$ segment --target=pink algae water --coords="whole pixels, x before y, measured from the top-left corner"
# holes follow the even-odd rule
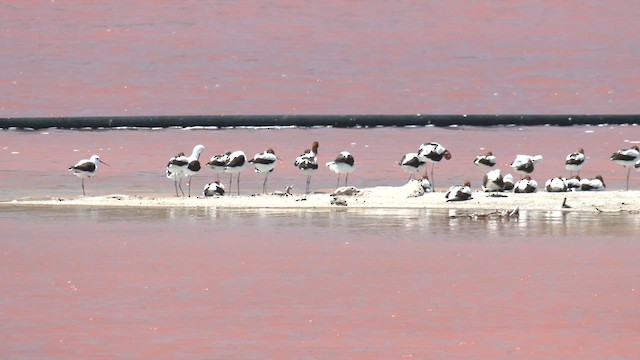
[[[640,269],[637,265],[639,215],[524,212],[517,221],[471,221],[449,218],[449,212],[424,210],[242,211],[207,209],[109,209],[0,206],[0,290],[4,296],[0,308],[0,353],[11,358],[344,358],[632,358],[640,352],[637,336]],[[563,164],[565,153],[583,146],[588,157],[583,175],[603,174],[611,192],[623,190],[626,171],[607,159],[612,151],[638,142],[636,126],[561,127],[306,129],[158,129],[86,131],[49,130],[0,132],[2,199],[75,197],[81,193],[79,180],[67,171],[68,166],[95,153],[110,165],[86,182],[88,196],[115,194],[173,196],[173,184],[163,176],[167,158],[200,142],[206,146],[203,158],[231,149],[244,149],[249,155],[272,146],[282,161],[268,179],[270,191],[292,183],[297,194],[303,189],[305,178],[291,162],[312,140],[320,141],[319,158],[322,163],[346,148],[355,155],[357,167],[349,182],[355,186],[404,185],[408,176],[395,164],[404,152],[415,151],[419,143],[435,140],[450,148],[454,158],[435,167],[439,190],[469,177],[476,188],[483,174],[471,163],[477,153],[492,148],[502,170],[518,152],[544,155],[533,175],[539,180],[566,173]],[[314,191],[328,191],[335,186],[335,175],[322,165],[311,181]],[[261,191],[262,178],[249,169],[241,175],[241,194],[246,195]],[[193,179],[194,193],[216,177],[206,168]],[[631,173],[631,189],[638,188],[638,173]]]
[[[362,359],[505,358],[636,358],[639,353],[638,268],[638,215],[524,212],[518,221],[469,222],[439,211],[224,211],[208,209],[109,209],[0,206],[0,354],[2,358]],[[638,114],[640,7],[636,2],[563,1],[473,2],[240,1],[72,2],[54,0],[46,2],[8,1],[0,5],[0,117],[219,114],[353,114],[569,113]],[[173,129],[0,131],[0,200],[79,196],[81,183],[66,170],[77,161],[97,153],[109,165],[86,183],[88,196],[115,194],[171,196],[174,188],[163,172],[169,157],[204,143],[204,157],[239,148],[251,155],[272,146],[283,160],[269,178],[269,190],[303,189],[305,177],[292,166],[293,159],[317,139],[321,164],[347,149],[356,156],[357,168],[349,180],[354,186],[401,185],[408,179],[395,162],[427,141],[439,141],[453,152],[452,160],[436,165],[435,182],[440,190],[469,178],[476,188],[483,174],[470,164],[477,154],[492,149],[503,172],[517,153],[544,155],[533,176],[539,181],[566,173],[562,163],[567,153],[583,146],[588,158],[582,176],[603,175],[609,192],[624,189],[626,170],[608,161],[612,152],[640,142],[638,126],[600,126],[593,127],[401,128],[349,129]],[[323,166],[312,179],[312,190],[329,191],[337,178]],[[243,195],[261,191],[262,178],[248,170],[240,177]],[[205,168],[193,181],[194,193],[215,177]],[[630,188],[640,188],[639,173],[631,172]]]

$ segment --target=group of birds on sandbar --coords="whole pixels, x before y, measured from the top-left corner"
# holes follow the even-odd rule
[[[223,154],[212,156],[205,166],[214,171],[218,179],[205,185],[202,193],[205,197],[225,195],[225,187],[220,180],[220,174],[229,174],[229,189],[233,183],[233,175],[236,174],[236,190],[240,193],[240,173],[248,164],[252,164],[256,173],[264,174],[263,193],[267,192],[268,176],[282,160],[276,157],[274,149],[270,148],[249,159],[243,151],[230,151]],[[530,193],[538,191],[538,183],[530,177],[537,163],[542,160],[542,155],[517,155],[509,166],[522,177],[516,182],[511,174],[502,175],[500,169],[494,169],[497,163],[495,155],[489,151],[484,154],[477,156],[473,162],[478,167],[486,172],[482,184],[482,191],[493,192],[511,191],[515,193]],[[434,178],[434,166],[443,159],[448,160],[452,158],[451,152],[439,143],[431,142],[420,145],[417,151],[405,154],[398,163],[402,169],[410,174],[409,181],[419,181],[426,193],[435,189]],[[583,148],[566,156],[565,167],[570,173],[569,177],[555,177],[546,181],[545,189],[550,192],[604,190],[606,186],[602,177],[598,175],[593,178],[580,178],[579,174],[586,160]],[[191,155],[187,156],[182,152],[170,158],[166,166],[166,178],[173,180],[176,196],[185,196],[182,186],[182,180],[187,177],[188,196],[191,196],[191,178],[202,169],[200,158],[206,146],[198,144],[194,147]],[[311,177],[318,168],[318,142],[314,141],[311,146],[295,159],[293,165],[307,176],[305,194],[310,192]],[[640,149],[635,145],[630,148],[617,151],[611,155],[610,160],[627,168],[626,189],[629,189],[629,176],[632,166],[640,173]],[[348,187],[348,177],[355,169],[355,158],[347,151],[341,151],[334,161],[327,162],[326,166],[338,176],[335,188],[339,187],[341,174],[345,174],[344,184]],[[86,196],[84,180],[93,176],[98,172],[100,164],[108,165],[96,154],[87,159],[81,160],[68,170],[74,175],[82,179],[82,192]],[[466,180],[463,184],[451,186],[446,194],[447,201],[458,201],[470,199],[472,195],[470,180]],[[430,178],[427,174],[427,166],[431,163]],[[414,178],[423,172],[421,179]]]
[[[274,149],[270,148],[260,153],[256,154],[249,160],[243,151],[230,151],[223,154],[212,156],[206,164],[217,176],[217,180],[206,184],[203,191],[204,197],[225,195],[225,187],[220,181],[220,174],[229,173],[229,189],[233,183],[233,174],[236,174],[236,184],[237,194],[240,194],[240,172],[249,164],[253,165],[256,173],[264,174],[263,193],[267,192],[268,175],[275,169],[277,163],[283,161],[275,155]],[[176,196],[180,196],[178,190],[184,195],[181,185],[182,178],[191,177],[202,168],[199,160],[204,147],[203,145],[196,145],[191,156],[187,157],[181,152],[169,160],[166,170],[166,176],[174,181]],[[318,169],[318,161],[317,156],[319,143],[314,141],[310,149],[306,149],[303,153],[295,159],[294,164],[297,168],[307,175],[306,186],[306,194],[310,191],[311,177],[314,171]],[[342,151],[334,160],[326,163],[327,167],[338,175],[336,187],[339,187],[341,174],[345,174],[345,186],[347,186],[349,173],[355,171],[355,159],[348,151]],[[188,181],[189,192],[190,197],[190,184]]]

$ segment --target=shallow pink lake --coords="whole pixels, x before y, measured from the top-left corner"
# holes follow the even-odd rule
[[[439,211],[219,211],[208,209],[145,209],[33,208],[0,206],[0,357],[5,358],[355,359],[456,358],[635,359],[640,353],[639,215],[523,212],[518,221],[467,221]],[[0,117],[257,114],[638,114],[640,7],[636,1],[490,2],[225,1],[137,2],[117,0],[72,2],[7,1],[0,5]],[[453,152],[453,159],[435,166],[435,184],[440,190],[469,178],[476,189],[484,175],[471,164],[476,155],[492,149],[504,173],[515,154],[541,154],[544,158],[533,173],[536,180],[568,175],[562,164],[567,153],[583,146],[588,158],[581,176],[603,175],[609,191],[624,190],[626,170],[608,160],[612,152],[640,143],[638,126],[600,126],[586,127],[494,127],[334,129],[181,129],[0,131],[0,200],[80,196],[80,181],[66,170],[77,161],[97,153],[110,165],[86,182],[87,196],[115,194],[172,196],[173,184],[163,176],[168,158],[199,143],[206,146],[203,157],[241,148],[250,156],[271,146],[282,160],[269,180],[269,192],[292,184],[301,193],[305,179],[292,164],[295,157],[317,139],[321,164],[347,149],[356,157],[357,169],[348,180],[356,187],[405,184],[408,177],[395,163],[424,142],[439,141]],[[329,191],[337,178],[323,166],[312,178],[312,191]],[[262,178],[248,169],[241,176],[241,192],[246,195],[261,191]],[[195,194],[216,177],[206,168],[192,180]],[[640,173],[631,172],[630,188],[640,190]]]
[[[517,222],[449,220],[448,212],[422,210],[316,211],[228,211],[208,209],[121,209],[0,207],[0,291],[4,296],[0,306],[0,353],[12,358],[265,358],[633,358],[640,350],[637,339],[640,268],[637,263],[639,215],[524,212]],[[588,156],[583,175],[603,174],[611,192],[624,189],[625,169],[607,160],[612,151],[639,142],[636,126],[557,127],[314,129],[185,129],[85,131],[48,130],[0,132],[2,199],[72,197],[81,194],[80,183],[66,168],[79,159],[97,153],[110,165],[86,182],[88,195],[129,194],[173,196],[173,184],[163,176],[167,158],[200,142],[206,146],[204,157],[238,147],[251,154],[272,145],[283,161],[270,176],[269,190],[295,184],[294,192],[301,192],[305,178],[292,164],[294,158],[314,140],[320,141],[319,158],[322,163],[346,148],[354,154],[357,166],[349,181],[356,186],[401,185],[408,180],[395,161],[424,141],[440,141],[453,152],[452,160],[436,165],[436,181],[441,189],[469,177],[476,188],[483,174],[471,163],[476,154],[490,147],[498,157],[501,170],[518,153],[539,153],[545,156],[533,176],[539,180],[566,173],[563,164],[565,154],[581,145]],[[335,175],[323,166],[311,180],[314,191],[329,191],[335,184]],[[244,195],[261,191],[262,178],[248,169],[241,177],[241,190]],[[194,192],[216,177],[205,168],[193,180]],[[631,189],[639,187],[638,173],[631,172]]]

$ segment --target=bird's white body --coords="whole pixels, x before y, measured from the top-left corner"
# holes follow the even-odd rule
[[[406,153],[401,159],[398,163],[402,169],[404,171],[411,174],[410,178],[414,177],[413,176],[426,170],[427,164],[426,159],[422,157],[418,156],[418,153]]]
[[[488,192],[503,191],[504,185],[504,181],[500,169],[490,170],[484,177],[482,187],[483,191]]]
[[[547,192],[565,192],[567,191],[567,187],[565,179],[561,177],[554,177],[556,178],[548,179],[545,183],[545,188]]]
[[[538,187],[538,183],[534,180],[527,176],[527,177],[524,178],[515,183],[513,190],[514,193],[531,193],[536,192]]]
[[[477,156],[475,160],[474,159],[474,164],[482,170],[485,171],[490,171],[495,166],[497,161],[496,158],[491,151],[490,151],[485,154]]]
[[[205,197],[218,196],[223,196],[225,192],[225,188],[223,184],[222,184],[218,181],[217,181],[206,184],[204,187],[203,194]]]

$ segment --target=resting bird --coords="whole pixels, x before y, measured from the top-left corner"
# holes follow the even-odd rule
[[[536,181],[531,179],[530,175],[526,175],[525,177],[517,182],[516,183],[513,189],[514,193],[533,193],[537,191],[538,185]]]
[[[554,177],[556,178],[548,179],[545,184],[545,188],[547,192],[566,192],[567,190],[567,186],[564,178],[560,177]]]
[[[503,178],[504,188],[503,186],[504,191],[512,191],[514,188],[514,180],[512,175],[511,174],[507,174],[503,176]]]
[[[504,187],[504,181],[500,169],[490,170],[485,176],[484,175],[482,189],[486,192],[490,192],[503,191]]]
[[[209,183],[204,186],[203,195],[206,197],[219,196],[223,196],[225,192],[224,185],[219,182],[221,181],[216,180],[216,181]]]
[[[606,186],[603,179],[601,175],[597,175],[595,178],[591,179],[584,179],[580,180],[581,188],[582,191],[602,191],[606,189]]]
[[[469,180],[466,180],[463,185],[457,185],[450,187],[449,191],[445,194],[445,198],[448,198],[447,202],[456,201],[463,201],[467,200],[472,199],[472,193]]]

